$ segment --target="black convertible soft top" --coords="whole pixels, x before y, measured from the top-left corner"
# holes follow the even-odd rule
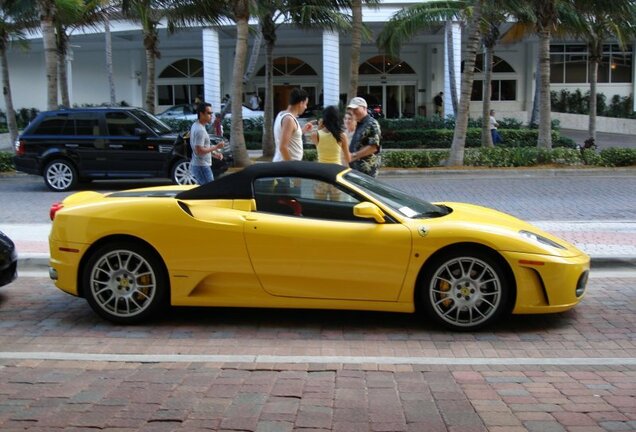
[[[330,183],[334,183],[337,175],[348,168],[335,164],[299,161],[288,161],[284,162],[264,163],[254,164],[240,171],[224,176],[219,179],[204,185],[179,193],[175,198],[185,200],[208,199],[250,199],[254,197],[253,188],[253,181],[258,178],[295,177],[316,179]]]

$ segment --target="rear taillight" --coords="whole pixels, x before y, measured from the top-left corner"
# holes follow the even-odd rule
[[[57,212],[57,211],[61,210],[64,206],[63,203],[59,202],[55,202],[57,203],[53,203],[50,208],[50,220],[53,221]]]
[[[375,107],[373,110],[374,112],[379,113],[381,112],[381,107]]]
[[[25,151],[25,146],[26,148],[25,141],[23,140],[19,140],[15,142],[15,152],[17,156],[21,156],[24,155]]]

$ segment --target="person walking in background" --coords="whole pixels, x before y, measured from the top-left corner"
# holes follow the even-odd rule
[[[376,177],[378,173],[380,162],[380,158],[379,153],[381,149],[380,143],[381,135],[381,130],[379,124],[373,117],[368,114],[366,99],[359,97],[352,98],[347,107],[351,112],[357,123],[355,132],[349,145],[351,156],[350,167],[371,176]]]
[[[434,98],[433,100],[435,108],[435,114],[442,116],[443,112],[443,92],[439,92]]]
[[[297,119],[306,109],[308,101],[308,95],[304,89],[295,88],[290,92],[289,99],[289,103],[287,109],[280,112],[275,118],[274,125],[275,154],[272,162],[276,162],[294,160],[302,160],[303,156],[303,150],[302,133],[312,131],[313,126],[309,121],[302,129]]]
[[[215,118],[213,124],[214,135],[221,137],[223,137],[223,133],[222,118],[220,113],[215,113]]]
[[[489,122],[491,135],[493,144],[495,145],[503,142],[502,138],[498,132],[497,128],[499,125],[495,117],[495,112],[494,110],[490,110]]]
[[[224,146],[223,141],[216,145],[211,145],[210,138],[205,128],[211,121],[213,113],[211,104],[207,103],[201,103],[196,107],[197,115],[197,120],[193,124],[190,131],[190,145],[192,149],[192,158],[190,162],[190,169],[191,173],[199,185],[205,184],[213,181],[214,179],[211,167],[212,163],[212,157],[219,159],[223,158],[222,153],[216,151]]]
[[[318,130],[312,132],[310,138],[312,143],[317,146],[318,157],[318,161],[322,163],[329,163],[342,164],[342,160],[346,162],[347,167],[350,160],[350,155],[348,146],[349,144],[346,134],[343,130],[338,110],[335,106],[328,106],[323,111],[323,115],[321,123]]]

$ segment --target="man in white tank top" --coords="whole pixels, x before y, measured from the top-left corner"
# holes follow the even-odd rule
[[[303,89],[295,88],[291,92],[289,98],[289,104],[286,110],[279,112],[274,122],[275,156],[274,154],[273,162],[293,160],[302,160],[303,156],[303,149],[302,134],[311,131],[312,127],[312,123],[307,123],[303,129],[296,118],[306,110],[308,102],[308,94]]]

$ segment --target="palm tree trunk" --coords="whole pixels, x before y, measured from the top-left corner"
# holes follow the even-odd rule
[[[265,65],[266,69],[265,74],[265,86],[266,88],[264,106],[264,119],[262,143],[263,158],[271,160],[273,157],[275,152],[275,148],[273,132],[273,123],[274,119],[273,114],[274,109],[273,102],[274,91],[273,84],[273,59],[274,41],[268,41],[266,45],[266,61]]]
[[[484,65],[483,97],[482,118],[482,145],[485,147],[494,147],[490,130],[490,124],[489,122],[492,90],[492,75],[493,53],[492,47],[485,46],[485,50],[483,63]]]
[[[539,33],[539,39],[540,91],[539,102],[540,106],[539,121],[538,144],[539,148],[552,148],[551,125],[550,87],[550,63],[549,48],[551,37],[549,28],[543,28]]]
[[[347,98],[347,102],[357,95],[359,76],[360,53],[362,37],[362,0],[352,0],[351,4],[352,16],[351,43],[350,80]]]
[[[469,114],[470,99],[474,74],[475,61],[480,42],[480,34],[479,23],[481,19],[481,9],[482,5],[481,0],[477,0],[475,4],[471,21],[466,51],[466,57],[461,85],[461,93],[454,132],[453,141],[451,146],[449,158],[446,164],[448,166],[461,166],[464,162],[464,153]]]
[[[110,92],[110,105],[115,107],[116,103],[116,97],[114,79],[113,69],[112,50],[112,40],[109,19],[107,15],[104,22],[105,34],[105,41],[106,67],[107,73]]]
[[[9,75],[9,69],[6,48],[6,41],[2,41],[2,47],[0,47],[0,58],[2,73],[3,92],[5,104],[7,123],[10,135],[10,141],[12,145],[16,142],[18,135],[18,130],[14,107],[13,105],[12,98]]]
[[[146,57],[146,89],[145,104],[144,108],[149,112],[155,114],[155,70],[156,66],[154,50],[150,49],[145,49]]]
[[[58,86],[57,55],[54,24],[53,19],[55,6],[52,2],[42,1],[43,6],[41,23],[41,27],[43,38],[43,44],[45,60],[45,66],[47,81],[47,109],[52,110],[56,109],[58,105]]]
[[[243,88],[243,78],[247,53],[248,37],[249,27],[248,20],[249,16],[246,0],[240,0],[235,3],[234,9],[244,13],[237,13],[236,18],[237,38],[236,38],[231,97],[232,110],[231,127],[231,138],[230,138],[235,164],[240,167],[244,167],[250,164],[250,160],[247,151],[243,131],[242,110]]]
[[[67,40],[63,29],[57,28],[57,53],[58,73],[60,96],[62,105],[66,107],[70,107],[69,86],[68,77],[67,52],[68,41]]]
[[[540,60],[537,55],[537,66],[535,76],[535,87],[533,101],[532,111],[530,121],[530,126],[538,126],[539,120],[539,115],[540,109],[539,105],[540,95],[540,87],[541,80],[539,71],[540,67]]]
[[[588,133],[594,144],[596,144],[596,131],[597,109],[597,87],[598,73],[599,61],[593,60],[590,65],[590,92],[589,115],[589,120]]]

